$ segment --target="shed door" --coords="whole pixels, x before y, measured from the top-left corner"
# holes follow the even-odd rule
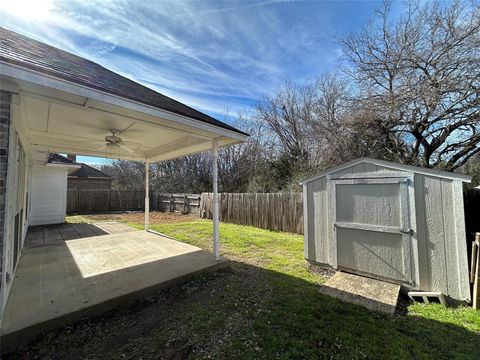
[[[408,180],[397,178],[381,178],[377,179],[356,179],[334,180],[332,192],[334,207],[334,239],[336,246],[337,267],[363,274],[396,282],[407,283],[412,282],[410,264],[410,236],[411,232],[408,213]]]

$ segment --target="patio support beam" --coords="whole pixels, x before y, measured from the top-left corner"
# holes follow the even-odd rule
[[[149,231],[149,182],[150,164],[149,160],[145,160],[145,210],[144,215],[145,231]]]
[[[220,259],[219,252],[219,210],[218,187],[218,140],[214,139],[212,143],[212,158],[213,164],[212,168],[213,176],[213,252],[216,260]]]

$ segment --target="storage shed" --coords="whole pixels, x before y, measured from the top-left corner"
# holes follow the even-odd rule
[[[29,225],[43,225],[64,223],[66,214],[67,188],[67,176],[69,172],[77,170],[80,166],[76,163],[58,154],[53,153],[49,155],[48,162],[44,165],[35,165],[32,167],[31,180],[31,193]]]
[[[320,175],[303,180],[305,256],[309,261],[329,265],[337,269],[400,284],[407,289],[440,292],[457,300],[470,301],[462,183],[472,181],[469,176],[367,158],[361,158],[328,170]]]

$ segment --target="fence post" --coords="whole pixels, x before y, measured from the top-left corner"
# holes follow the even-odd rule
[[[472,265],[475,261],[475,265],[471,270],[474,275],[473,278],[473,295],[472,306],[475,310],[480,308],[480,249],[480,234],[478,231],[475,235],[476,250],[472,245]]]
[[[186,214],[188,213],[187,208],[187,195],[185,194],[184,196],[183,213]]]

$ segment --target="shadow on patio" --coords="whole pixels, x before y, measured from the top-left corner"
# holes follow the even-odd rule
[[[91,236],[96,236],[112,234],[119,234],[127,232],[135,231],[135,229],[127,225],[112,221],[110,222],[88,223],[69,223],[50,225],[42,225],[29,227],[25,241],[25,247],[31,248],[52,245],[57,245],[65,241],[93,237]]]
[[[200,272],[216,270],[221,267],[226,266],[227,262],[215,260],[212,254],[199,248],[152,233],[132,230],[134,231],[103,235],[98,235],[74,240],[58,241],[52,246],[44,246],[25,249],[20,260],[9,298],[4,316],[2,331],[2,352],[22,343],[39,333],[57,326],[67,324],[84,317],[102,313],[133,299],[144,297],[161,288],[169,287]]]

